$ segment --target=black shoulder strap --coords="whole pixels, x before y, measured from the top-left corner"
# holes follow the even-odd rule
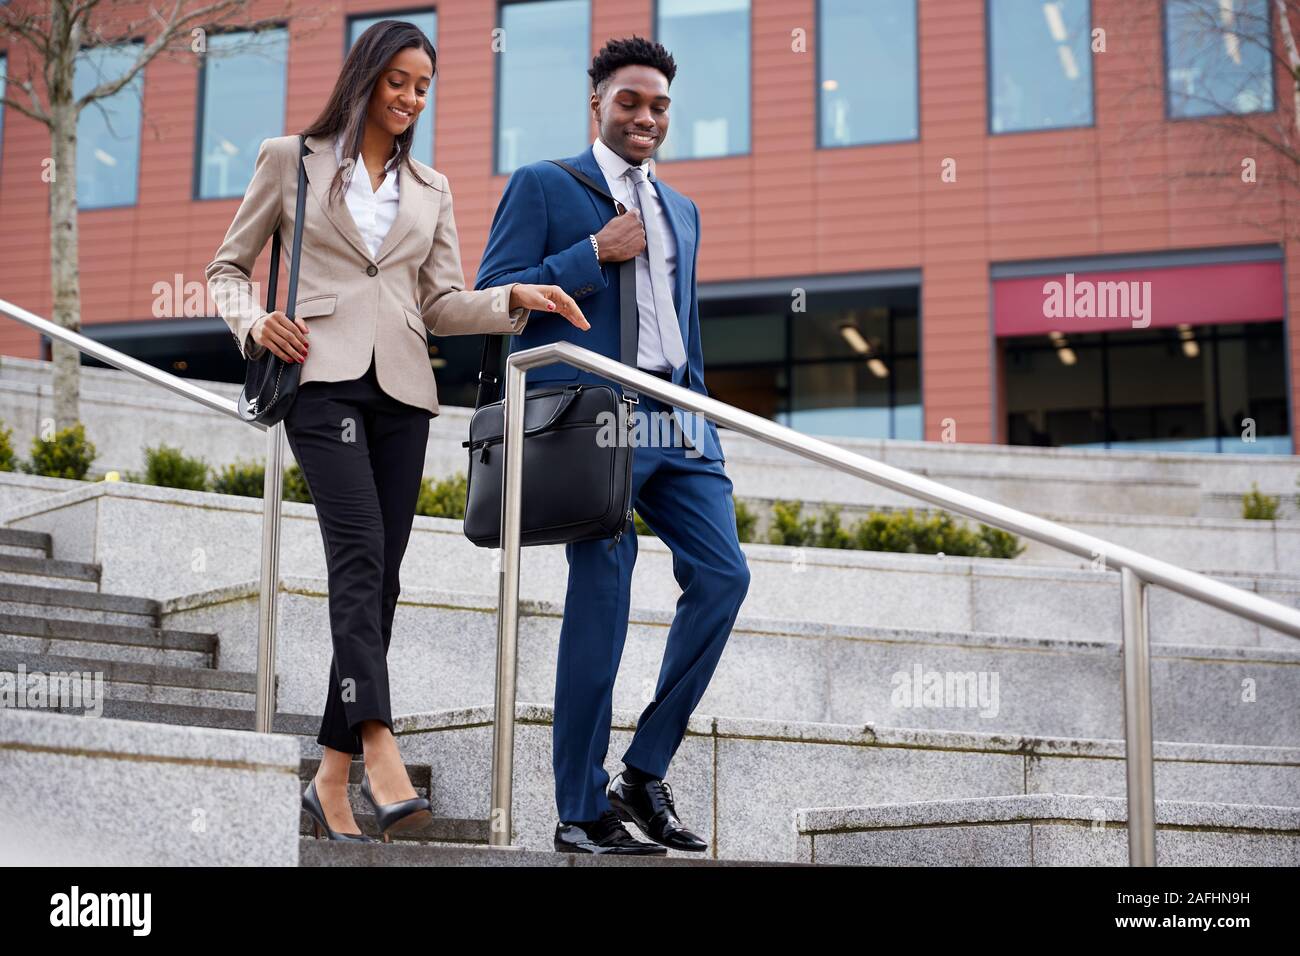
[[[623,261],[619,266],[620,298],[620,362],[636,367],[639,325],[637,309],[635,258]],[[499,373],[504,336],[489,334],[485,338],[481,359],[475,408],[499,399]],[[567,163],[557,160],[550,160],[586,186],[612,203],[617,215],[625,213],[626,207],[611,195],[606,187]],[[636,401],[639,393],[630,386],[623,386],[622,395],[631,401]]]
[[[292,257],[288,295],[284,313],[289,319],[293,319],[296,311],[296,301],[305,204],[306,182],[305,164],[302,157],[309,153],[305,143],[305,137],[299,134],[300,158]],[[280,248],[279,228],[273,234],[266,311],[274,311],[279,268]]]

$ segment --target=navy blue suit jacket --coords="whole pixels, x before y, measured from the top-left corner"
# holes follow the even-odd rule
[[[479,289],[515,282],[558,285],[579,303],[592,328],[583,332],[560,316],[534,312],[522,333],[508,337],[511,352],[563,340],[620,361],[620,263],[598,263],[589,238],[615,215],[612,205],[550,161],[541,161],[518,168],[510,178],[494,216],[488,241],[475,281]],[[672,382],[708,396],[704,381],[696,282],[699,214],[695,203],[656,178],[655,184],[676,241],[674,302],[689,361],[674,372]],[[612,385],[621,395],[619,384],[562,362],[528,370],[529,387],[542,382],[588,382]],[[675,406],[674,413],[693,446],[697,435],[702,439],[701,458],[724,460],[715,425],[709,420],[697,428],[690,414]],[[606,181],[590,146],[582,154],[564,160],[599,183]]]

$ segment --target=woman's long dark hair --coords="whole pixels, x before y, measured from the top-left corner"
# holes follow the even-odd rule
[[[347,55],[333,90],[324,108],[311,125],[302,131],[303,136],[341,137],[343,157],[356,157],[361,150],[369,101],[375,86],[390,60],[403,48],[418,47],[425,51],[433,64],[435,76],[437,59],[436,51],[422,30],[409,22],[389,19],[374,23],[359,36]],[[426,185],[410,160],[410,150],[415,126],[414,122],[394,138],[398,148],[397,163],[405,163],[413,176]],[[338,201],[344,189],[345,165],[341,164],[328,190],[332,201]]]

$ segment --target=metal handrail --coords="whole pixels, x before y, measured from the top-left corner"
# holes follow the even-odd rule
[[[264,482],[259,601],[259,628],[254,730],[260,733],[272,733],[272,718],[275,708],[274,690],[277,592],[283,474],[283,422],[269,428],[258,422],[245,422],[266,432],[267,443]],[[0,298],[0,312],[53,338],[69,344],[101,361],[168,389],[185,398],[242,422],[235,402],[50,321]]]
[[[490,843],[508,846],[511,836],[512,788],[517,659],[522,470],[523,416],[512,412],[523,407],[527,369],[561,362],[598,374],[786,451],[990,524],[1121,570],[1121,615],[1123,631],[1125,742],[1130,866],[1155,866],[1155,821],[1147,584],[1160,584],[1176,592],[1295,637],[1300,637],[1300,611],[1150,556],[1036,516],[958,490],[817,439],[564,341],[514,352],[508,358],[504,408],[503,475],[495,715],[493,741]]]

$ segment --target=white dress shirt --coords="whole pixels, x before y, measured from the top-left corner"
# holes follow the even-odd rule
[[[376,256],[381,245],[397,215],[399,203],[399,182],[398,167],[395,161],[398,153],[398,147],[395,141],[393,152],[386,165],[386,175],[378,190],[372,190],[370,175],[360,154],[355,157],[352,177],[345,194],[346,203],[350,214],[372,256]],[[334,144],[336,158],[342,166],[342,150],[341,137],[336,137]]]
[[[593,153],[603,173],[611,195],[626,207],[635,209],[639,207],[632,183],[623,175],[632,166],[598,138],[593,145]],[[643,210],[641,214],[655,216],[664,251],[670,289],[675,289],[677,252],[673,231],[654,182],[652,161],[647,159],[640,163],[654,196],[653,210]],[[639,309],[639,327],[637,364],[639,368],[669,371],[671,367],[663,352],[656,316]],[[647,252],[643,250],[636,258],[636,279],[639,289],[649,289],[651,281],[650,267]]]

